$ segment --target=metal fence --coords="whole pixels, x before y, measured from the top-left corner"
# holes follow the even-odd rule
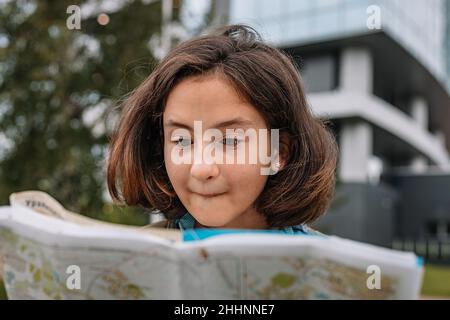
[[[397,250],[413,252],[419,256],[423,257],[425,260],[425,262],[435,263],[450,264],[450,239],[445,240],[433,238],[428,239],[398,239],[394,240],[392,244],[392,248]]]

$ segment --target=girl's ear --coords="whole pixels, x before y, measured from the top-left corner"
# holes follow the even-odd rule
[[[272,156],[273,162],[272,160],[271,167],[272,171],[277,172],[281,170],[285,167],[289,154],[289,147],[290,147],[288,135],[285,133],[281,133],[279,137],[279,150],[276,150],[274,155]]]
[[[279,149],[280,147],[279,154],[279,158],[280,166],[279,170],[282,170],[285,166],[287,162],[288,156],[289,158],[290,143],[288,135],[286,132],[281,132],[279,138]]]

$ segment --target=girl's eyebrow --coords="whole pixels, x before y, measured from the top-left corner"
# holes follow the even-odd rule
[[[244,118],[240,117],[237,117],[232,119],[224,121],[215,124],[210,128],[221,128],[230,126],[235,125],[247,126],[254,125],[254,122]],[[170,127],[179,127],[187,129],[192,131],[194,129],[193,128],[186,124],[169,119],[165,124],[165,126]]]

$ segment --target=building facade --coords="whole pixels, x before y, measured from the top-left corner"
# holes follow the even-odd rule
[[[311,108],[318,117],[330,119],[339,144],[338,187],[334,203],[328,214],[316,226],[324,231],[357,240],[381,245],[416,250],[420,254],[450,260],[450,144],[450,37],[450,6],[448,0],[328,0],[226,0],[227,6],[221,4],[220,13],[230,23],[244,23],[252,26],[262,34],[265,40],[283,49],[295,58],[306,87]],[[419,247],[426,251],[420,252]]]

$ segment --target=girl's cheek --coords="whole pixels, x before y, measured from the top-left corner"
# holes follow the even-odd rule
[[[224,180],[226,180],[229,185],[236,189],[242,190],[242,192],[246,192],[244,189],[251,188],[260,183],[263,178],[260,174],[260,170],[258,165],[240,164],[235,164],[233,165],[227,165],[221,166],[221,174]]]
[[[173,160],[171,154],[173,148],[172,146],[168,146],[168,148],[165,148],[164,157],[165,167],[171,182],[174,187],[179,184],[179,183],[183,178],[183,169],[184,165],[177,165]]]

